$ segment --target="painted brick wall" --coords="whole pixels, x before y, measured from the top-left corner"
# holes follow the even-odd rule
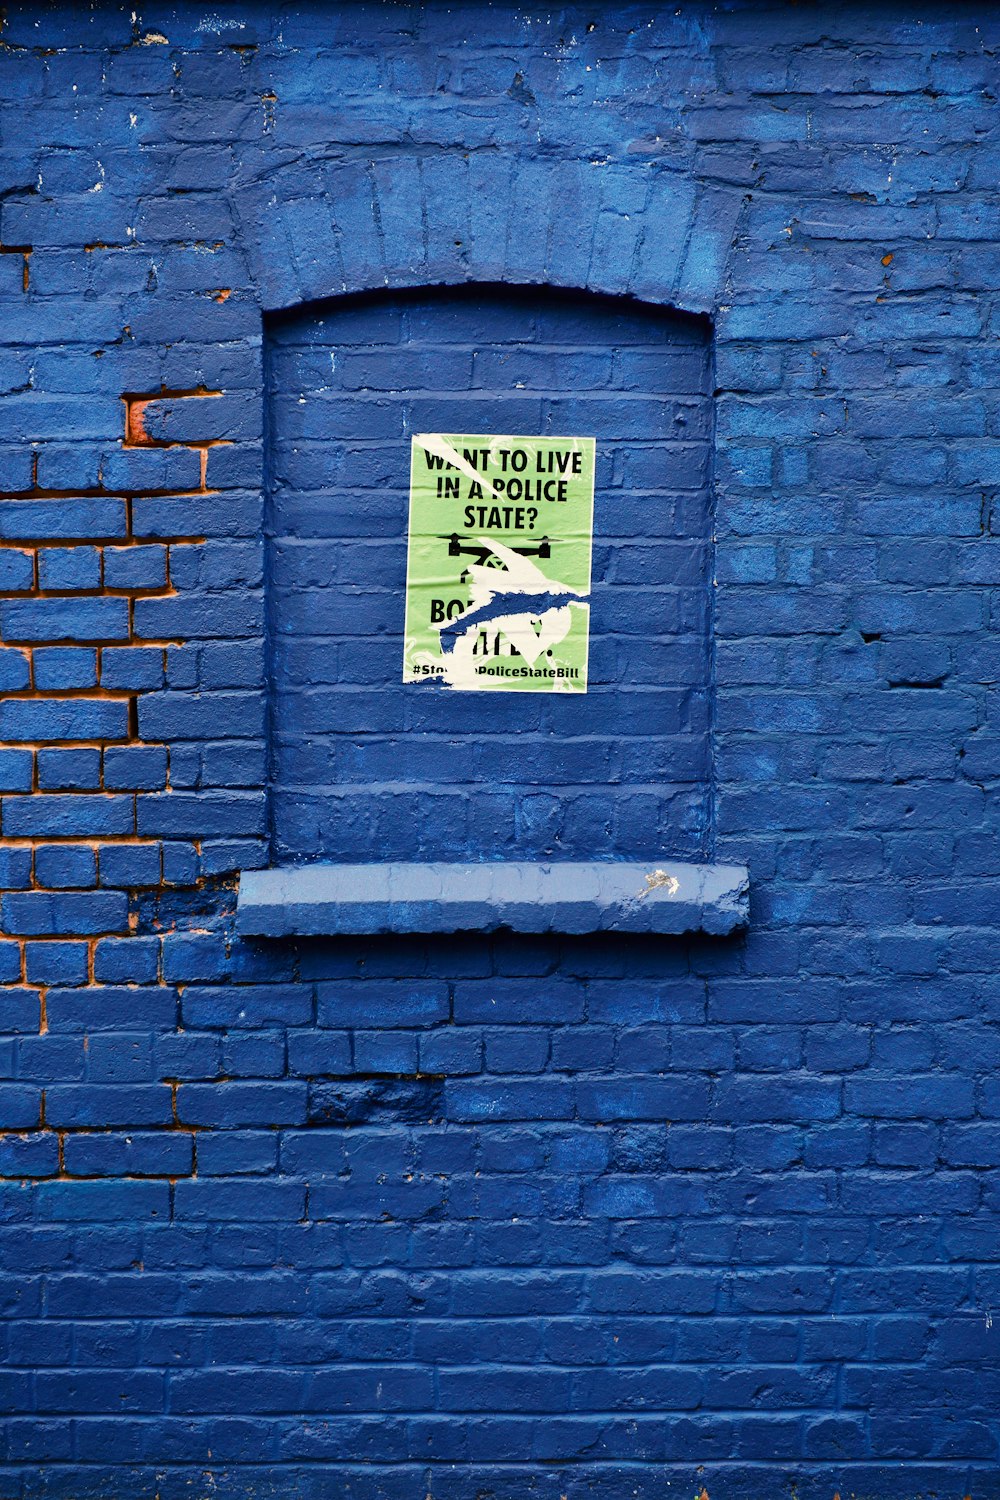
[[[694,319],[623,309],[618,299],[449,287],[432,295],[396,293],[280,320],[273,330],[267,394],[273,498],[274,756],[274,859],[636,858],[704,857],[709,839],[709,369],[705,331]],[[416,692],[402,681],[400,646],[406,573],[411,432],[598,434],[590,654],[593,678],[587,696]],[[543,503],[532,542],[553,528]]]
[[[718,1497],[998,1496],[998,980],[997,709],[998,461],[996,17],[915,6],[573,8],[365,5],[122,8],[8,6],[0,35],[0,678],[1,682],[0,1248],[3,1308],[1,1494],[78,1500],[88,1496],[644,1500],[681,1490]],[[236,870],[268,862],[268,671],[280,662],[282,549],[265,545],[280,496],[280,398],[264,399],[283,362],[280,330],[333,326],[355,294],[418,305],[428,286],[551,288],[703,331],[713,371],[715,773],[705,847],[751,865],[753,922],[742,939],[676,941],[516,938],[250,944],[233,935]]]

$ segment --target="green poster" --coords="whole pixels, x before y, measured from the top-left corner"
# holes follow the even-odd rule
[[[594,438],[433,434],[419,434],[412,438],[403,681],[436,683],[460,690],[584,693],[587,687],[595,448]]]

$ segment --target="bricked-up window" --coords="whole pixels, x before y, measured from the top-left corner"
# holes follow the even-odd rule
[[[710,830],[710,663],[709,346],[706,328],[698,321],[631,302],[589,295],[479,287],[344,299],[275,320],[268,329],[273,853],[274,861],[705,856]],[[589,692],[584,696],[456,691],[401,681],[410,447],[413,432],[580,435],[597,438]]]

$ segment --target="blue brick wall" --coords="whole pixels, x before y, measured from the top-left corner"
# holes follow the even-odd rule
[[[274,859],[388,859],[660,857],[665,848],[681,859],[706,855],[710,836],[709,715],[709,349],[697,320],[623,307],[620,299],[449,287],[444,293],[390,294],[279,319],[270,329],[267,384],[272,547]],[[406,573],[410,434],[428,432],[598,434],[590,631],[591,684],[586,696],[417,692],[401,683],[400,641]]]
[[[220,1497],[649,1500],[675,1490],[720,1499],[1000,1495],[995,1300],[998,1264],[997,777],[998,410],[995,17],[909,6],[605,8],[376,4],[7,8],[0,39],[0,818],[0,1260],[3,1266],[1,1493],[13,1497]],[[669,327],[710,363],[714,635],[701,639],[714,687],[711,776],[693,824],[663,825],[664,855],[700,847],[751,868],[752,926],[739,940],[476,937],[253,944],[234,936],[235,871],[267,862],[283,757],[267,717],[286,670],[280,460],[297,447],[279,393],[352,400],[327,357],[350,309],[449,308],[437,287],[463,286],[463,299],[549,307],[561,287],[583,321],[575,350],[599,351],[601,308]],[[466,695],[461,733],[487,735],[490,698]],[[382,399],[358,356],[359,400]],[[350,353],[379,354],[370,322]],[[419,364],[394,390],[420,390]],[[631,834],[601,852],[634,853]]]

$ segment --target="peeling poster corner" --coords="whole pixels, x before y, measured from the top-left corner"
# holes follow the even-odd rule
[[[416,434],[412,440],[403,676],[406,683],[429,682],[459,690],[583,693],[587,691],[595,456],[595,438],[450,434]]]

